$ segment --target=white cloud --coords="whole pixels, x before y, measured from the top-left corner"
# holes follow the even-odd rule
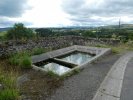
[[[95,0],[27,0],[27,2],[23,2],[23,5],[28,5],[33,8],[27,10],[26,7],[22,6],[21,7],[19,2],[19,9],[22,9],[22,11],[17,11],[15,14],[14,11],[12,15],[12,13],[9,14],[13,16],[12,17],[8,16],[5,16],[7,14],[3,14],[4,18],[3,22],[0,25],[1,28],[2,24],[3,24],[3,26],[7,26],[9,21],[10,24],[9,25],[14,22],[25,22],[27,26],[34,27],[50,27],[59,26],[78,25],[82,26],[85,25],[101,25],[114,24],[118,24],[118,21],[120,17],[123,23],[132,23],[133,21],[133,9],[133,5],[132,0],[97,0],[99,1]],[[3,6],[0,7],[2,8],[5,5],[6,1],[10,1],[8,0],[3,1],[5,2]],[[12,0],[15,1],[16,1],[16,5],[17,4],[17,0]],[[3,4],[1,2],[0,5],[2,5]],[[7,19],[7,23],[5,19]],[[12,11],[11,9],[10,13]],[[7,24],[4,25],[4,24],[5,23]],[[26,0],[22,0],[25,1],[26,1]],[[8,7],[11,8],[13,7]]]
[[[51,27],[65,25],[70,25],[71,23],[68,18],[69,16],[69,15],[63,12],[61,6],[60,7],[61,3],[61,0],[35,0],[37,1],[33,0],[29,0],[29,2],[27,3],[31,4],[32,8],[33,6],[32,10],[28,11],[24,14],[23,15],[21,18],[18,19],[22,20],[29,21],[33,23],[32,27],[33,26],[38,27]],[[18,20],[17,18],[16,20]]]

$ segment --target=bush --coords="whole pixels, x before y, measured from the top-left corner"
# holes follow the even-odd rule
[[[30,57],[26,56],[25,55],[22,59],[21,57],[21,63],[20,64],[21,68],[28,69],[32,68],[31,65],[31,61]]]

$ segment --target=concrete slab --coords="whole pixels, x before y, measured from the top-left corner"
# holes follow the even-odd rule
[[[79,69],[79,68],[81,69],[84,67],[81,67],[92,62],[100,58],[100,57],[104,57],[103,56],[108,54],[111,53],[111,49],[109,48],[103,48],[91,47],[83,46],[76,45],[69,47],[57,50],[56,50],[49,52],[39,55],[34,56],[32,57],[33,69],[38,69],[36,70],[41,69],[36,67],[38,66],[34,66],[34,63],[40,62],[51,58],[55,58],[63,55],[68,54],[74,51],[79,51],[92,54],[95,54],[94,58],[93,56],[92,58],[93,59],[89,60],[82,64],[78,66],[78,65],[70,70],[71,71],[76,70],[76,68]],[[74,62],[73,65],[75,65]],[[70,63],[69,61],[68,63]],[[42,69],[41,71],[43,71]],[[58,60],[59,62],[59,59]]]

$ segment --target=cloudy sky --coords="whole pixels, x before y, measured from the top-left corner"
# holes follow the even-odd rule
[[[121,18],[122,23],[127,24],[133,24],[133,1],[131,0],[0,0],[0,27],[8,27],[12,26],[15,23],[21,22],[25,24],[26,26],[31,27],[53,27],[72,26],[90,26],[103,25],[118,24],[119,18]]]

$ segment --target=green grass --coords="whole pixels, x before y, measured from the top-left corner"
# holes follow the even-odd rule
[[[16,54],[10,54],[9,57],[9,62],[11,65],[18,66],[22,68],[23,68],[27,69],[32,68],[31,65],[32,61],[31,63],[31,59],[30,56],[37,55],[44,53],[48,51],[50,51],[50,49],[40,48],[34,48],[33,50],[29,52],[29,51],[14,53]]]
[[[128,51],[133,51],[133,44],[131,43],[122,43],[116,46],[108,45],[101,45],[103,44],[99,45],[94,45],[97,47],[107,48],[111,48],[113,53],[122,53]]]
[[[1,65],[0,67],[0,83],[1,83],[3,87],[4,88],[0,90],[0,100],[18,100],[19,96],[19,92],[16,86],[17,75],[15,72],[15,75],[13,71],[9,72],[6,72],[1,69]]]
[[[18,66],[21,68],[28,69],[32,68],[31,65],[32,61],[31,63],[31,59],[28,53],[26,52],[20,52],[22,53],[18,53],[10,55],[9,62],[11,65]]]
[[[45,49],[47,48],[34,48],[31,53],[30,55],[37,55],[47,52],[52,50],[49,48]]]
[[[43,53],[46,52],[44,48],[34,48],[32,51],[32,55],[38,55]]]
[[[13,89],[5,89],[2,91],[0,91],[0,100],[17,100],[19,94],[17,90]]]
[[[21,60],[20,64],[21,68],[27,69],[31,69],[32,68],[31,64],[31,60],[29,56],[25,56],[21,58]]]
[[[1,32],[0,31],[0,36],[5,36],[7,32],[5,31]]]
[[[59,75],[54,72],[49,70],[48,72],[47,70],[47,75],[51,76],[52,77],[59,77]]]

